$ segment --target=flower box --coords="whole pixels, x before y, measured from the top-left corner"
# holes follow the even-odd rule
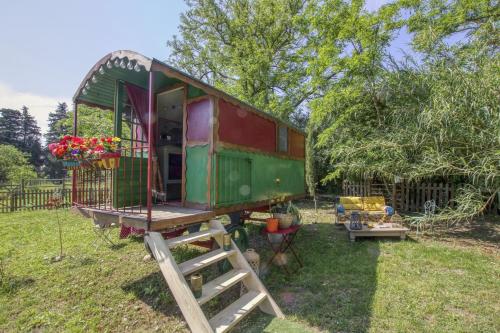
[[[55,158],[63,161],[63,165],[68,169],[87,168],[113,169],[118,168],[121,156],[120,149],[120,139],[116,137],[103,137],[99,138],[93,137],[87,138],[67,135],[63,137],[57,142],[48,144],[49,149]]]
[[[62,160],[63,166],[65,168],[69,170],[74,170],[80,167],[80,162],[77,160]]]
[[[94,164],[94,166],[100,169],[106,169],[106,170],[119,168],[120,162],[121,153],[120,152],[116,152],[114,153],[110,153],[102,154],[100,159],[96,159],[93,164]]]

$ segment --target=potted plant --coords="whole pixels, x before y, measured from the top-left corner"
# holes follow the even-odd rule
[[[285,229],[291,227],[289,226],[300,224],[301,220],[300,210],[290,201],[287,203],[280,203],[272,207],[271,210],[273,216],[279,220],[279,229]]]
[[[80,167],[84,154],[89,148],[85,145],[84,139],[79,137],[74,136],[66,135],[57,142],[48,144],[48,147],[52,155],[58,160],[62,160],[63,166],[69,169],[75,169]]]
[[[302,223],[302,216],[298,207],[293,204],[292,201],[290,201],[288,202],[287,213],[292,215],[293,216],[293,220],[292,225],[298,225]]]
[[[66,168],[71,169],[90,167],[94,167],[110,169],[119,167],[119,160],[121,155],[119,145],[120,139],[116,137],[88,138],[66,135],[57,142],[48,144],[48,147],[51,153],[56,159],[61,160]]]
[[[115,169],[119,167],[119,165],[121,154],[119,147],[120,138],[116,137],[104,137],[99,140],[96,138],[91,138],[91,143],[93,146],[91,150],[95,166],[102,169]]]

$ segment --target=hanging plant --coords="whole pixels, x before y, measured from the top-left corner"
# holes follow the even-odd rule
[[[63,160],[63,165],[68,169],[85,168],[94,167],[108,169],[118,168],[121,155],[119,144],[121,139],[117,137],[106,137],[98,138],[94,137],[88,138],[67,135],[63,137],[57,142],[48,144],[48,147],[54,157],[59,160]]]

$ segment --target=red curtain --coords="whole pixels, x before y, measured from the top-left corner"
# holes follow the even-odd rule
[[[142,133],[144,133],[146,141],[148,137],[148,101],[149,95],[147,90],[141,88],[131,84],[125,84],[128,97],[134,109],[139,122],[141,128],[137,133],[137,138],[141,137]],[[152,151],[153,155],[156,155],[155,147],[156,131],[155,121],[153,115],[153,138],[151,143]]]

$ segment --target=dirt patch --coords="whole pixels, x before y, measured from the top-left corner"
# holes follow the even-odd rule
[[[294,288],[290,289],[287,289],[279,293],[278,295],[281,305],[286,308],[288,312],[299,312],[299,309],[308,303],[308,300],[312,297],[314,297],[314,294],[307,290],[302,288]]]
[[[445,229],[445,228],[435,230],[434,233],[425,233],[417,238],[414,234],[415,239],[430,240],[435,240],[455,246],[464,247],[473,247],[489,254],[500,255],[500,217],[496,216],[487,216],[471,223],[466,223]]]

